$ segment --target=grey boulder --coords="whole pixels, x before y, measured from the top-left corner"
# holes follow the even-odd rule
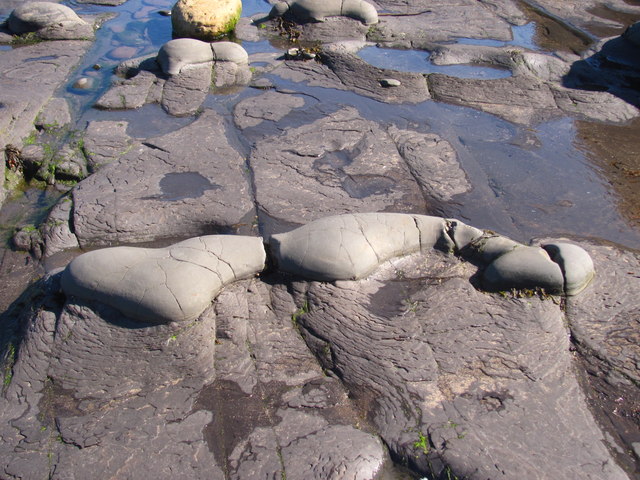
[[[165,248],[157,249],[129,247],[116,247],[88,252],[74,259],[63,272],[61,283],[65,294],[89,300],[94,299],[114,307],[132,319],[156,324],[172,322],[187,322],[196,319],[205,309],[225,284],[256,274],[265,267],[265,254],[261,238],[241,236],[205,236],[190,239]]]
[[[84,39],[93,37],[93,27],[82,19],[69,7],[54,2],[27,2],[14,9],[6,22],[11,32],[17,35],[34,32],[44,39]]]

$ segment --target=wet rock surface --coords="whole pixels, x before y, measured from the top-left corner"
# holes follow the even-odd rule
[[[602,161],[631,192],[639,169],[633,140],[638,114],[636,27],[621,35],[640,13],[635,1],[579,2],[489,0],[341,2],[244,5],[250,11],[235,30],[242,46],[232,42],[170,41],[171,19],[154,15],[172,6],[155,0],[129,0],[135,24],[104,24],[95,35],[114,35],[108,63],[88,59],[104,47],[87,41],[54,40],[89,25],[86,14],[104,11],[85,5],[73,28],[31,30],[52,41],[18,47],[8,28],[0,33],[0,147],[4,148],[8,187],[15,196],[21,174],[51,184],[48,196],[28,204],[39,213],[16,217],[14,196],[5,201],[0,223],[14,242],[0,250],[0,276],[4,283],[0,336],[3,384],[0,400],[0,478],[281,478],[354,479],[635,478],[638,474],[638,361],[640,245],[632,207],[620,215],[606,188],[584,164]],[[431,56],[415,71],[368,64],[358,52],[378,45],[400,56],[416,51]],[[502,78],[463,77],[448,68],[501,68]],[[19,5],[0,0],[2,20]],[[200,248],[204,239],[219,239],[220,249]],[[139,47],[153,41],[153,52]]]

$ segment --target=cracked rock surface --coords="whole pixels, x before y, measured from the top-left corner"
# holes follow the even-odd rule
[[[162,249],[144,249],[133,247],[115,247],[88,252],[74,259],[67,267],[62,276],[62,288],[66,295],[89,299],[95,299],[114,307],[130,318],[151,323],[184,322],[196,320],[225,284],[242,279],[261,271],[265,264],[265,254],[260,237],[229,236],[204,236],[184,241]]]
[[[17,225],[13,247],[0,248],[1,303],[7,310],[0,315],[0,478],[10,480],[114,478],[439,480],[536,479],[634,479],[640,472],[639,316],[640,262],[638,232],[626,222],[585,138],[600,144],[598,158],[633,187],[637,167],[620,159],[623,149],[632,159],[638,145],[637,28],[623,29],[640,11],[634,0],[566,0],[378,0],[373,13],[362,1],[306,2],[305,21],[289,12],[275,19],[268,10],[240,20],[235,31],[239,43],[160,40],[160,29],[171,24],[161,0],[129,0],[113,23],[98,24],[96,43],[62,40],[21,46],[0,26],[0,138],[7,166],[22,159],[32,166],[51,154],[85,164],[88,177],[56,185],[27,200],[43,208]],[[79,91],[69,76],[77,62],[89,88]],[[19,1],[0,0],[0,14],[6,19]],[[92,57],[111,42],[119,56]],[[389,60],[375,65],[364,54],[372,51]],[[407,56],[415,70],[390,64]],[[59,146],[40,142],[58,136]],[[468,79],[461,71],[484,71]]]

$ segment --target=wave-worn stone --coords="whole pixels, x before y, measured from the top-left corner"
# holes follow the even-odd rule
[[[66,294],[86,299],[95,299],[114,307],[132,319],[158,324],[176,321],[192,321],[201,314],[225,284],[256,274],[265,267],[265,254],[261,238],[241,236],[204,236],[190,239],[165,248],[158,249],[127,247],[116,247],[88,252],[74,259],[67,267],[62,276],[62,288]]]

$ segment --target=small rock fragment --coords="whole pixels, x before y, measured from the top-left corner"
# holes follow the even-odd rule
[[[384,78],[386,79],[381,79],[379,82],[381,86],[386,88],[391,87],[399,87],[402,83],[398,80],[390,78]]]

